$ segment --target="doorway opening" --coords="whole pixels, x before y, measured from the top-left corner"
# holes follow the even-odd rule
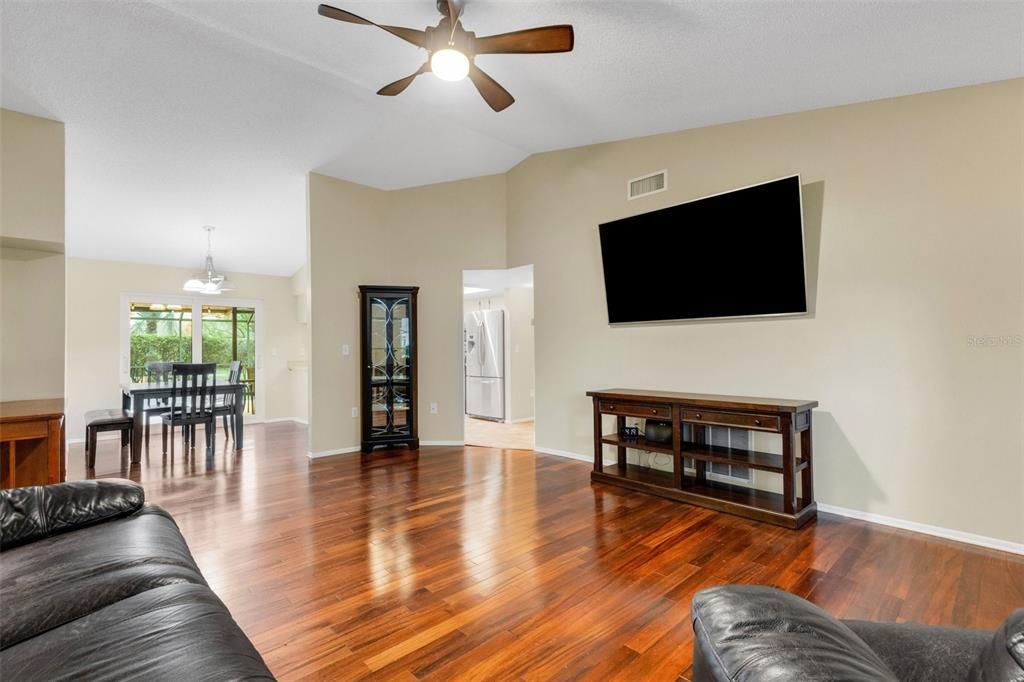
[[[534,362],[533,265],[501,270],[467,270],[463,272],[463,334],[462,338],[465,423],[465,443],[469,446],[524,450],[532,450],[534,446]]]

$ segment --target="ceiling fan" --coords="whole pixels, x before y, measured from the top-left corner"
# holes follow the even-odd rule
[[[428,60],[414,73],[385,86],[378,91],[377,95],[392,96],[400,94],[421,74],[429,72],[444,80],[457,81],[468,76],[483,98],[494,111],[501,112],[515,101],[511,94],[475,64],[475,56],[482,54],[525,54],[570,52],[574,45],[574,33],[571,25],[552,25],[477,38],[474,32],[465,30],[461,23],[465,0],[436,0],[436,6],[442,17],[436,27],[427,27],[423,30],[378,24],[346,11],[324,4],[319,5],[318,12],[322,16],[354,24],[375,26],[399,38],[428,51]]]
[[[207,234],[207,253],[205,261],[203,275],[189,279],[183,286],[183,291],[208,295],[218,295],[222,293],[232,291],[224,275],[217,272],[214,266],[212,256],[212,235],[216,228],[208,225],[202,228]]]

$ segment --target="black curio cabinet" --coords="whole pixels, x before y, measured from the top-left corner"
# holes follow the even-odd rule
[[[404,445],[414,449],[419,447],[417,428],[417,336],[416,327],[418,287],[384,286],[360,286],[361,390],[361,450],[370,453],[375,447]]]

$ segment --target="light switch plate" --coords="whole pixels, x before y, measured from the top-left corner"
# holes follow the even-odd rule
[[[352,407],[351,410],[351,414],[352,418],[357,418],[358,416],[358,408],[356,407]]]
[[[341,348],[342,355],[345,356],[349,356],[350,354],[350,348],[349,344],[343,344]]]
[[[435,402],[431,402],[429,406],[431,415],[432,414],[438,414],[438,404]]]

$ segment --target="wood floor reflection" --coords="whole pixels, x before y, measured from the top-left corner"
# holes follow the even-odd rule
[[[158,437],[138,468],[128,471],[115,441],[100,441],[97,475],[131,477],[144,483],[148,499],[173,513],[209,581],[280,679],[516,679],[673,680],[689,671],[692,641],[688,602],[697,589],[726,582],[770,583],[802,595],[839,616],[993,628],[1024,599],[1024,558],[826,515],[802,531],[791,531],[623,490],[590,485],[587,463],[522,451],[460,447],[345,455],[309,462],[305,427],[284,423],[247,427],[245,449],[237,453],[220,437],[216,451],[162,456]],[[82,445],[69,448],[69,478],[84,477]]]

